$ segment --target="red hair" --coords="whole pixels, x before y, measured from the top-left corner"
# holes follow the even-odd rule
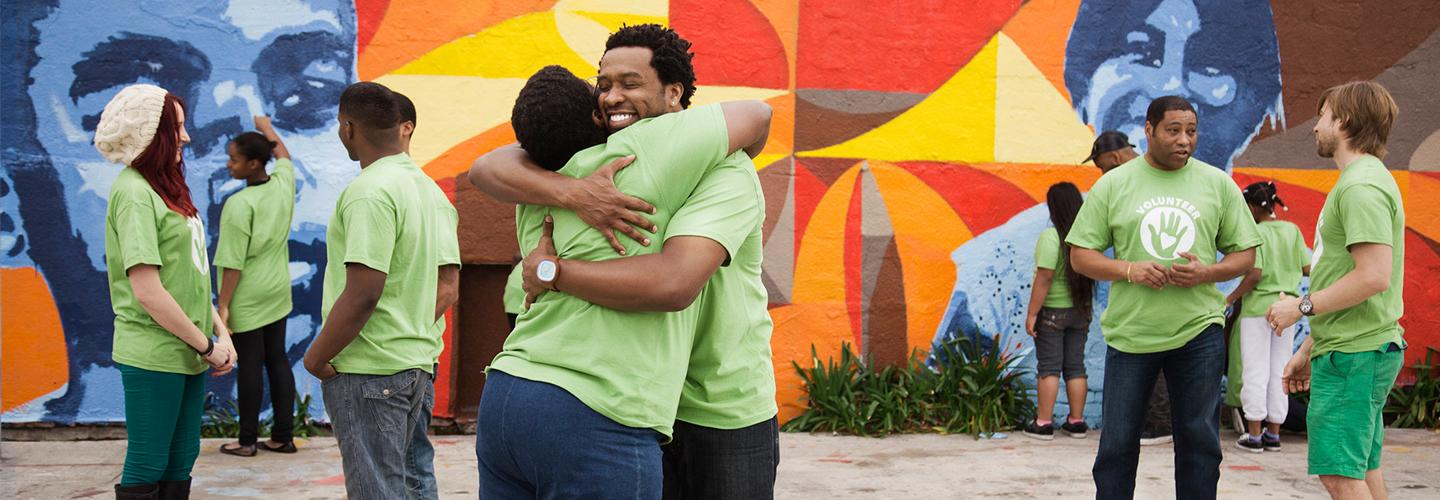
[[[196,216],[198,212],[190,196],[190,192],[184,176],[185,169],[183,158],[177,158],[180,145],[180,126],[176,111],[177,105],[183,112],[185,105],[180,97],[167,93],[165,97],[165,102],[155,134],[150,143],[129,165],[142,175],[170,209],[188,218]]]

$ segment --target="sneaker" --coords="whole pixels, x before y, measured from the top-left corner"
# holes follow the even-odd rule
[[[1036,439],[1049,441],[1053,439],[1054,435],[1054,429],[1053,424],[1037,425],[1034,420],[1030,420],[1025,426],[1023,431],[1025,435]]]
[[[1262,433],[1261,441],[1265,451],[1276,452],[1281,451],[1282,446],[1279,436],[1268,432]]]
[[[1061,429],[1073,438],[1080,439],[1087,437],[1088,425],[1083,421],[1071,423],[1067,420],[1066,423],[1062,424]]]
[[[1169,432],[1164,433],[1151,429],[1147,429],[1142,432],[1142,435],[1140,441],[1140,446],[1150,446],[1170,443],[1174,440],[1172,436]]]
[[[1265,449],[1261,439],[1257,437],[1253,437],[1247,433],[1236,441],[1237,448],[1254,453],[1261,453],[1265,451]]]

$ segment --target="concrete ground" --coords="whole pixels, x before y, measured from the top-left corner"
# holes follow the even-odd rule
[[[781,434],[782,459],[776,493],[779,498],[970,498],[987,497],[1046,498],[1093,498],[1094,493],[1089,471],[1099,439],[1094,432],[1088,439],[1078,440],[1060,436],[1047,443],[1015,435],[1005,439],[975,440],[966,436],[911,435],[877,439],[802,434]],[[239,458],[218,453],[222,440],[205,440],[195,470],[194,498],[342,498],[344,493],[339,454],[332,437],[304,441],[300,454],[262,454],[255,458]],[[49,442],[0,442],[0,497],[21,499],[110,498],[123,461],[124,441]],[[1305,442],[1303,437],[1286,437],[1283,452],[1256,454],[1235,450],[1227,432],[1219,493],[1221,498],[1324,498],[1318,479],[1305,475]],[[1388,430],[1386,443],[1385,469],[1392,499],[1437,498],[1440,488],[1440,433],[1420,430]],[[476,462],[473,452],[474,436],[435,436],[437,473],[442,498],[472,498],[476,496]],[[1136,498],[1174,498],[1172,445],[1143,448]]]

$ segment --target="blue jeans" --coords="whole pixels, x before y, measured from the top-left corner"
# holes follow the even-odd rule
[[[653,430],[623,426],[596,412],[559,386],[518,378],[493,369],[488,372],[479,410],[476,440],[476,452],[479,465],[480,497],[487,499],[532,499],[573,498],[610,499],[660,499],[662,490],[661,434]]]
[[[669,499],[743,499],[761,500],[773,498],[779,457],[778,434],[778,420],[773,417],[763,422],[738,429],[716,429],[676,420],[673,441],[662,447],[664,466],[664,498]]]
[[[433,381],[425,386],[421,411],[412,433],[411,442],[406,454],[406,484],[411,499],[432,500],[439,499],[433,464],[434,449],[427,432],[430,425],[434,403],[434,386]]]
[[[411,369],[391,375],[340,374],[321,383],[324,401],[341,454],[347,496],[352,499],[396,499],[409,497],[406,481],[407,471],[407,452],[413,438],[413,432],[421,417],[427,388],[433,381],[432,375],[419,369]]]
[[[1146,404],[1158,374],[1163,372],[1168,385],[1174,441],[1176,498],[1215,498],[1222,457],[1216,416],[1220,395],[1220,378],[1224,368],[1225,346],[1220,325],[1211,325],[1188,343],[1174,350],[1147,354],[1129,354],[1108,347],[1104,375],[1103,424],[1098,453],[1092,470],[1099,499],[1133,498],[1140,451],[1139,438],[1145,422]]]

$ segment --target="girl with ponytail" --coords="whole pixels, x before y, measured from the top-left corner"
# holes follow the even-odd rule
[[[1036,274],[1032,288],[1025,330],[1034,338],[1037,358],[1037,392],[1038,406],[1036,418],[1026,423],[1024,433],[1028,436],[1044,440],[1052,439],[1054,434],[1054,405],[1058,395],[1060,374],[1064,376],[1070,411],[1060,428],[1073,438],[1084,438],[1088,429],[1083,413],[1088,386],[1084,363],[1084,348],[1087,340],[1091,315],[1094,281],[1078,273],[1068,264],[1069,245],[1063,244],[1083,203],[1080,192],[1074,184],[1064,182],[1052,185],[1046,195],[1052,227],[1043,230],[1035,246]]]

